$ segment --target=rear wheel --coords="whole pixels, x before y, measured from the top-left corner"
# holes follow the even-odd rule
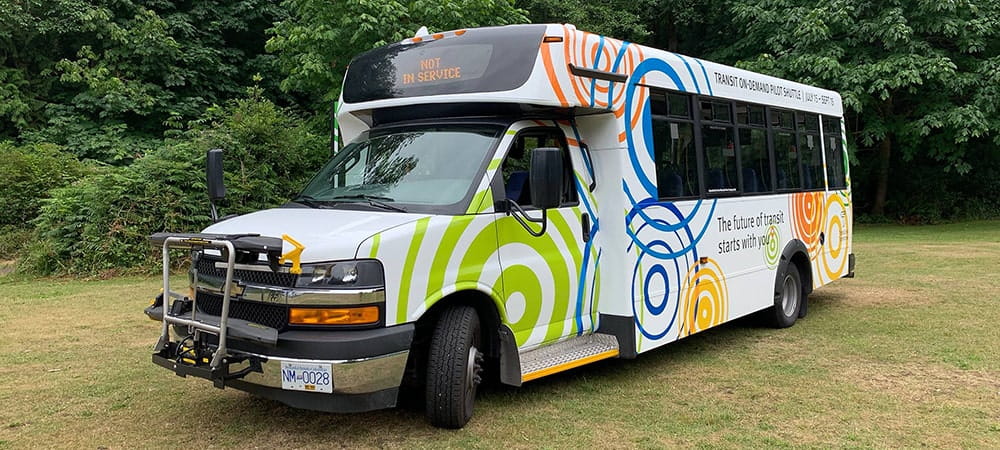
[[[461,428],[470,420],[478,386],[481,381],[483,361],[480,320],[474,308],[467,306],[457,306],[444,310],[437,322],[430,344],[427,367],[425,401],[427,418],[434,426],[446,428]]]
[[[786,266],[784,274],[780,275],[780,280],[775,291],[774,304],[771,311],[771,321],[773,326],[777,328],[784,328],[792,326],[799,316],[800,308],[804,300],[804,290],[802,286],[801,276],[796,265],[791,263]]]

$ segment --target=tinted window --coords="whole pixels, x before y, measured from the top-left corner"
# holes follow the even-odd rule
[[[785,131],[772,131],[773,135],[774,149],[774,153],[776,161],[776,185],[778,189],[799,189],[801,186],[799,175],[798,152],[794,133]]]
[[[515,201],[523,207],[531,206],[531,189],[529,175],[532,150],[543,147],[555,147],[563,150],[564,180],[562,199],[564,204],[577,202],[577,196],[573,175],[572,165],[565,138],[561,130],[552,128],[546,129],[532,129],[521,132],[515,140],[504,161],[501,170],[503,178],[506,197]]]
[[[725,192],[737,192],[737,168],[733,128],[707,125],[701,127],[703,146],[706,188],[708,193]]]
[[[654,144],[658,192],[659,198],[672,198],[697,196],[700,192],[697,173],[697,156],[694,138],[694,127],[692,123],[678,122],[671,122],[654,119],[653,125],[654,135]]]
[[[723,102],[701,101],[701,114],[702,120],[729,123],[733,122],[732,121],[730,106],[729,102]]]
[[[766,140],[766,130],[754,128],[739,128],[739,134],[740,150],[742,170],[742,184],[744,193],[752,193],[767,192],[772,190],[771,175],[771,162]]]
[[[691,97],[679,94],[668,94],[669,106],[669,115],[674,118],[691,119],[690,98]]]
[[[801,155],[800,156],[802,166],[803,184],[803,189],[823,189],[825,185],[822,156],[819,137],[812,134],[799,134]]]
[[[839,119],[830,117],[823,117],[823,133],[825,145],[826,157],[827,174],[829,189],[833,190],[846,189],[846,182],[845,169],[846,165]]]
[[[794,130],[794,114],[792,111],[773,108],[770,110],[771,122],[772,126],[776,128],[791,130]]]
[[[796,113],[798,120],[798,142],[800,153],[801,170],[804,189],[825,189],[825,184],[821,146],[819,131],[819,118],[816,114],[802,113]]]

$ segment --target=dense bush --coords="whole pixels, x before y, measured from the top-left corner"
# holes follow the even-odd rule
[[[37,237],[20,267],[38,273],[67,273],[90,274],[118,268],[156,267],[155,254],[147,242],[148,235],[160,231],[197,231],[209,224],[208,203],[204,180],[205,152],[213,147],[226,149],[227,213],[240,213],[281,204],[298,191],[326,157],[325,136],[313,132],[288,112],[265,100],[254,98],[235,102],[226,107],[211,109],[194,127],[126,167],[113,167],[52,192],[54,197],[43,206],[37,221]]]
[[[0,206],[0,225],[18,225],[26,228],[26,223],[36,216],[41,205],[41,200],[47,197],[50,190],[66,185],[78,178],[86,171],[85,167],[72,155],[62,152],[58,146],[48,144],[15,146],[9,143],[0,143]]]
[[[926,155],[919,155],[909,159],[895,154],[889,185],[890,189],[884,216],[872,216],[865,213],[870,210],[874,195],[873,190],[877,167],[876,155],[871,152],[859,152],[858,165],[852,167],[852,180],[854,184],[855,210],[861,222],[898,222],[914,224],[933,223],[956,220],[1000,218],[1000,156],[988,142],[978,142],[968,152],[969,158],[976,163],[966,174],[958,174]]]

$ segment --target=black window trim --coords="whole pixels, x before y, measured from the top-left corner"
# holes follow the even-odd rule
[[[784,107],[718,97],[700,95],[669,89],[640,84],[650,90],[650,100],[657,94],[662,95],[667,104],[667,115],[651,114],[653,120],[692,124],[694,128],[694,139],[697,162],[697,177],[700,191],[698,195],[679,197],[657,197],[662,201],[681,201],[712,198],[751,197],[807,192],[825,192],[847,190],[847,172],[843,171],[844,187],[833,188],[830,185],[826,146],[827,133],[823,126],[823,120],[828,119],[838,122],[838,127],[843,127],[842,117]],[[702,124],[724,126],[733,130],[737,165],[737,185],[734,191],[709,192],[706,184],[705,157],[702,132]],[[742,157],[742,143],[739,134],[740,129],[753,129],[764,130],[768,156],[770,160],[770,190],[762,192],[743,192]],[[777,184],[777,151],[773,137],[776,132],[786,132],[791,134],[796,148],[796,165],[798,169],[799,187],[791,188],[779,188]],[[822,188],[804,188],[805,175],[803,172],[800,134],[817,136],[820,140],[820,150],[824,164]],[[701,115],[701,101],[729,104],[730,122],[703,121]],[[764,125],[751,124],[748,117],[747,125],[740,123],[736,114],[737,105],[756,106],[764,108]],[[671,94],[684,96],[688,101],[690,115],[687,119],[669,115],[669,98]],[[777,127],[771,120],[772,111],[784,111],[793,113],[791,127]],[[809,131],[799,125],[799,117],[806,114],[812,114],[817,116],[820,123],[817,131]],[[841,143],[841,152],[846,154],[846,150]],[[658,164],[654,164],[654,170],[659,170]]]
[[[847,180],[848,174],[843,159],[846,155],[846,149],[842,141],[842,128],[844,125],[842,118],[823,114],[819,114],[821,138],[824,164],[824,173],[826,180],[826,192],[837,192],[849,189]],[[830,161],[827,160],[827,147],[828,141],[826,140],[828,136],[824,125],[828,120],[837,124],[837,132],[835,136],[830,136],[835,138],[841,154],[841,160],[837,162],[842,180],[841,184],[835,187],[831,185],[829,174]]]
[[[506,198],[506,187],[503,177],[503,167],[510,153],[510,148],[507,148],[503,158],[494,176],[491,186],[497,186],[500,190],[494,189],[494,209],[499,212],[507,212],[509,208],[507,207]],[[530,135],[532,131],[536,132],[541,131],[550,132],[554,131],[561,135],[565,145],[564,156],[564,162],[568,160],[571,174],[575,174],[567,136],[560,127],[549,125],[534,125],[520,129],[514,136],[511,142],[511,146],[524,135]],[[574,201],[561,203],[557,208],[568,208],[580,205],[579,193],[574,188]],[[536,211],[539,209],[533,205],[519,205],[526,211]],[[574,186],[577,181],[573,179]]]
[[[713,120],[709,121],[705,124],[709,126],[714,125],[728,128],[732,130],[734,135],[734,149],[737,168],[736,173],[736,185],[734,190],[723,190],[711,192],[704,181],[705,174],[703,169],[704,161],[704,149],[702,143],[698,142],[699,164],[699,172],[703,180],[701,188],[704,198],[725,198],[742,196],[742,172],[740,164],[740,150],[738,138],[738,132],[735,114],[734,101],[724,98],[705,96],[695,96],[698,103],[698,111],[694,116],[701,123],[701,101],[706,101],[710,103],[726,103],[729,109],[729,113],[730,121],[726,122]],[[697,136],[701,136],[701,129],[702,125],[697,126]],[[713,108],[713,119],[714,117],[714,106]]]
[[[701,137],[698,124],[699,120],[699,116],[694,109],[694,101],[696,101],[696,96],[683,92],[658,88],[650,88],[650,98],[652,101],[654,94],[662,94],[664,99],[667,103],[666,115],[651,115],[653,120],[660,120],[668,123],[672,122],[692,124],[694,140],[696,163],[697,167],[696,171],[698,186],[698,191],[695,195],[676,197],[661,197],[657,191],[657,199],[662,200],[677,201],[694,200],[702,198],[702,192],[704,189],[704,183],[702,171],[701,152]],[[669,104],[671,94],[683,96],[687,100],[689,115],[687,119],[670,115]],[[654,160],[654,175],[659,169],[659,162]]]
[[[820,153],[825,162],[825,157],[822,139],[821,127],[814,133],[805,128],[799,130],[800,115],[804,115],[813,114],[817,116],[817,121],[821,120],[821,114],[797,110],[792,110],[794,114],[794,119],[797,155],[799,162],[799,171],[801,192],[813,192],[826,191],[826,179],[825,166],[823,172],[824,181],[822,187],[818,188],[812,188],[806,189],[804,186],[805,177],[804,170],[805,166],[802,160],[803,147],[799,137],[802,135],[812,135],[817,137],[820,142]]]
[[[735,108],[739,105],[745,105],[748,107],[748,120],[747,124],[742,124],[736,119],[736,127],[737,157],[739,164],[739,170],[740,186],[742,195],[750,197],[768,195],[774,195],[776,191],[775,163],[773,151],[773,145],[770,132],[770,122],[768,119],[768,109],[767,105],[741,101],[732,101],[735,114]],[[743,169],[742,162],[742,143],[738,132],[742,129],[759,130],[764,130],[766,151],[767,151],[769,160],[770,182],[767,190],[760,192],[742,192],[742,173]],[[751,124],[749,118],[750,114],[749,109],[752,106],[758,106],[764,109],[764,125]]]

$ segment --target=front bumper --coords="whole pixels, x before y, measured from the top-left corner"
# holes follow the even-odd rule
[[[218,387],[230,387],[284,403],[292,407],[332,412],[359,412],[395,406],[399,387],[405,369],[414,328],[412,324],[369,330],[335,331],[287,331],[278,335],[277,345],[271,347],[235,340],[230,341],[230,347],[221,367],[212,370],[207,364],[178,358],[177,344],[173,343],[152,356],[153,362],[182,376],[193,376],[210,380]],[[288,390],[282,389],[281,370],[282,362],[330,364],[333,382],[333,393],[328,393]]]

